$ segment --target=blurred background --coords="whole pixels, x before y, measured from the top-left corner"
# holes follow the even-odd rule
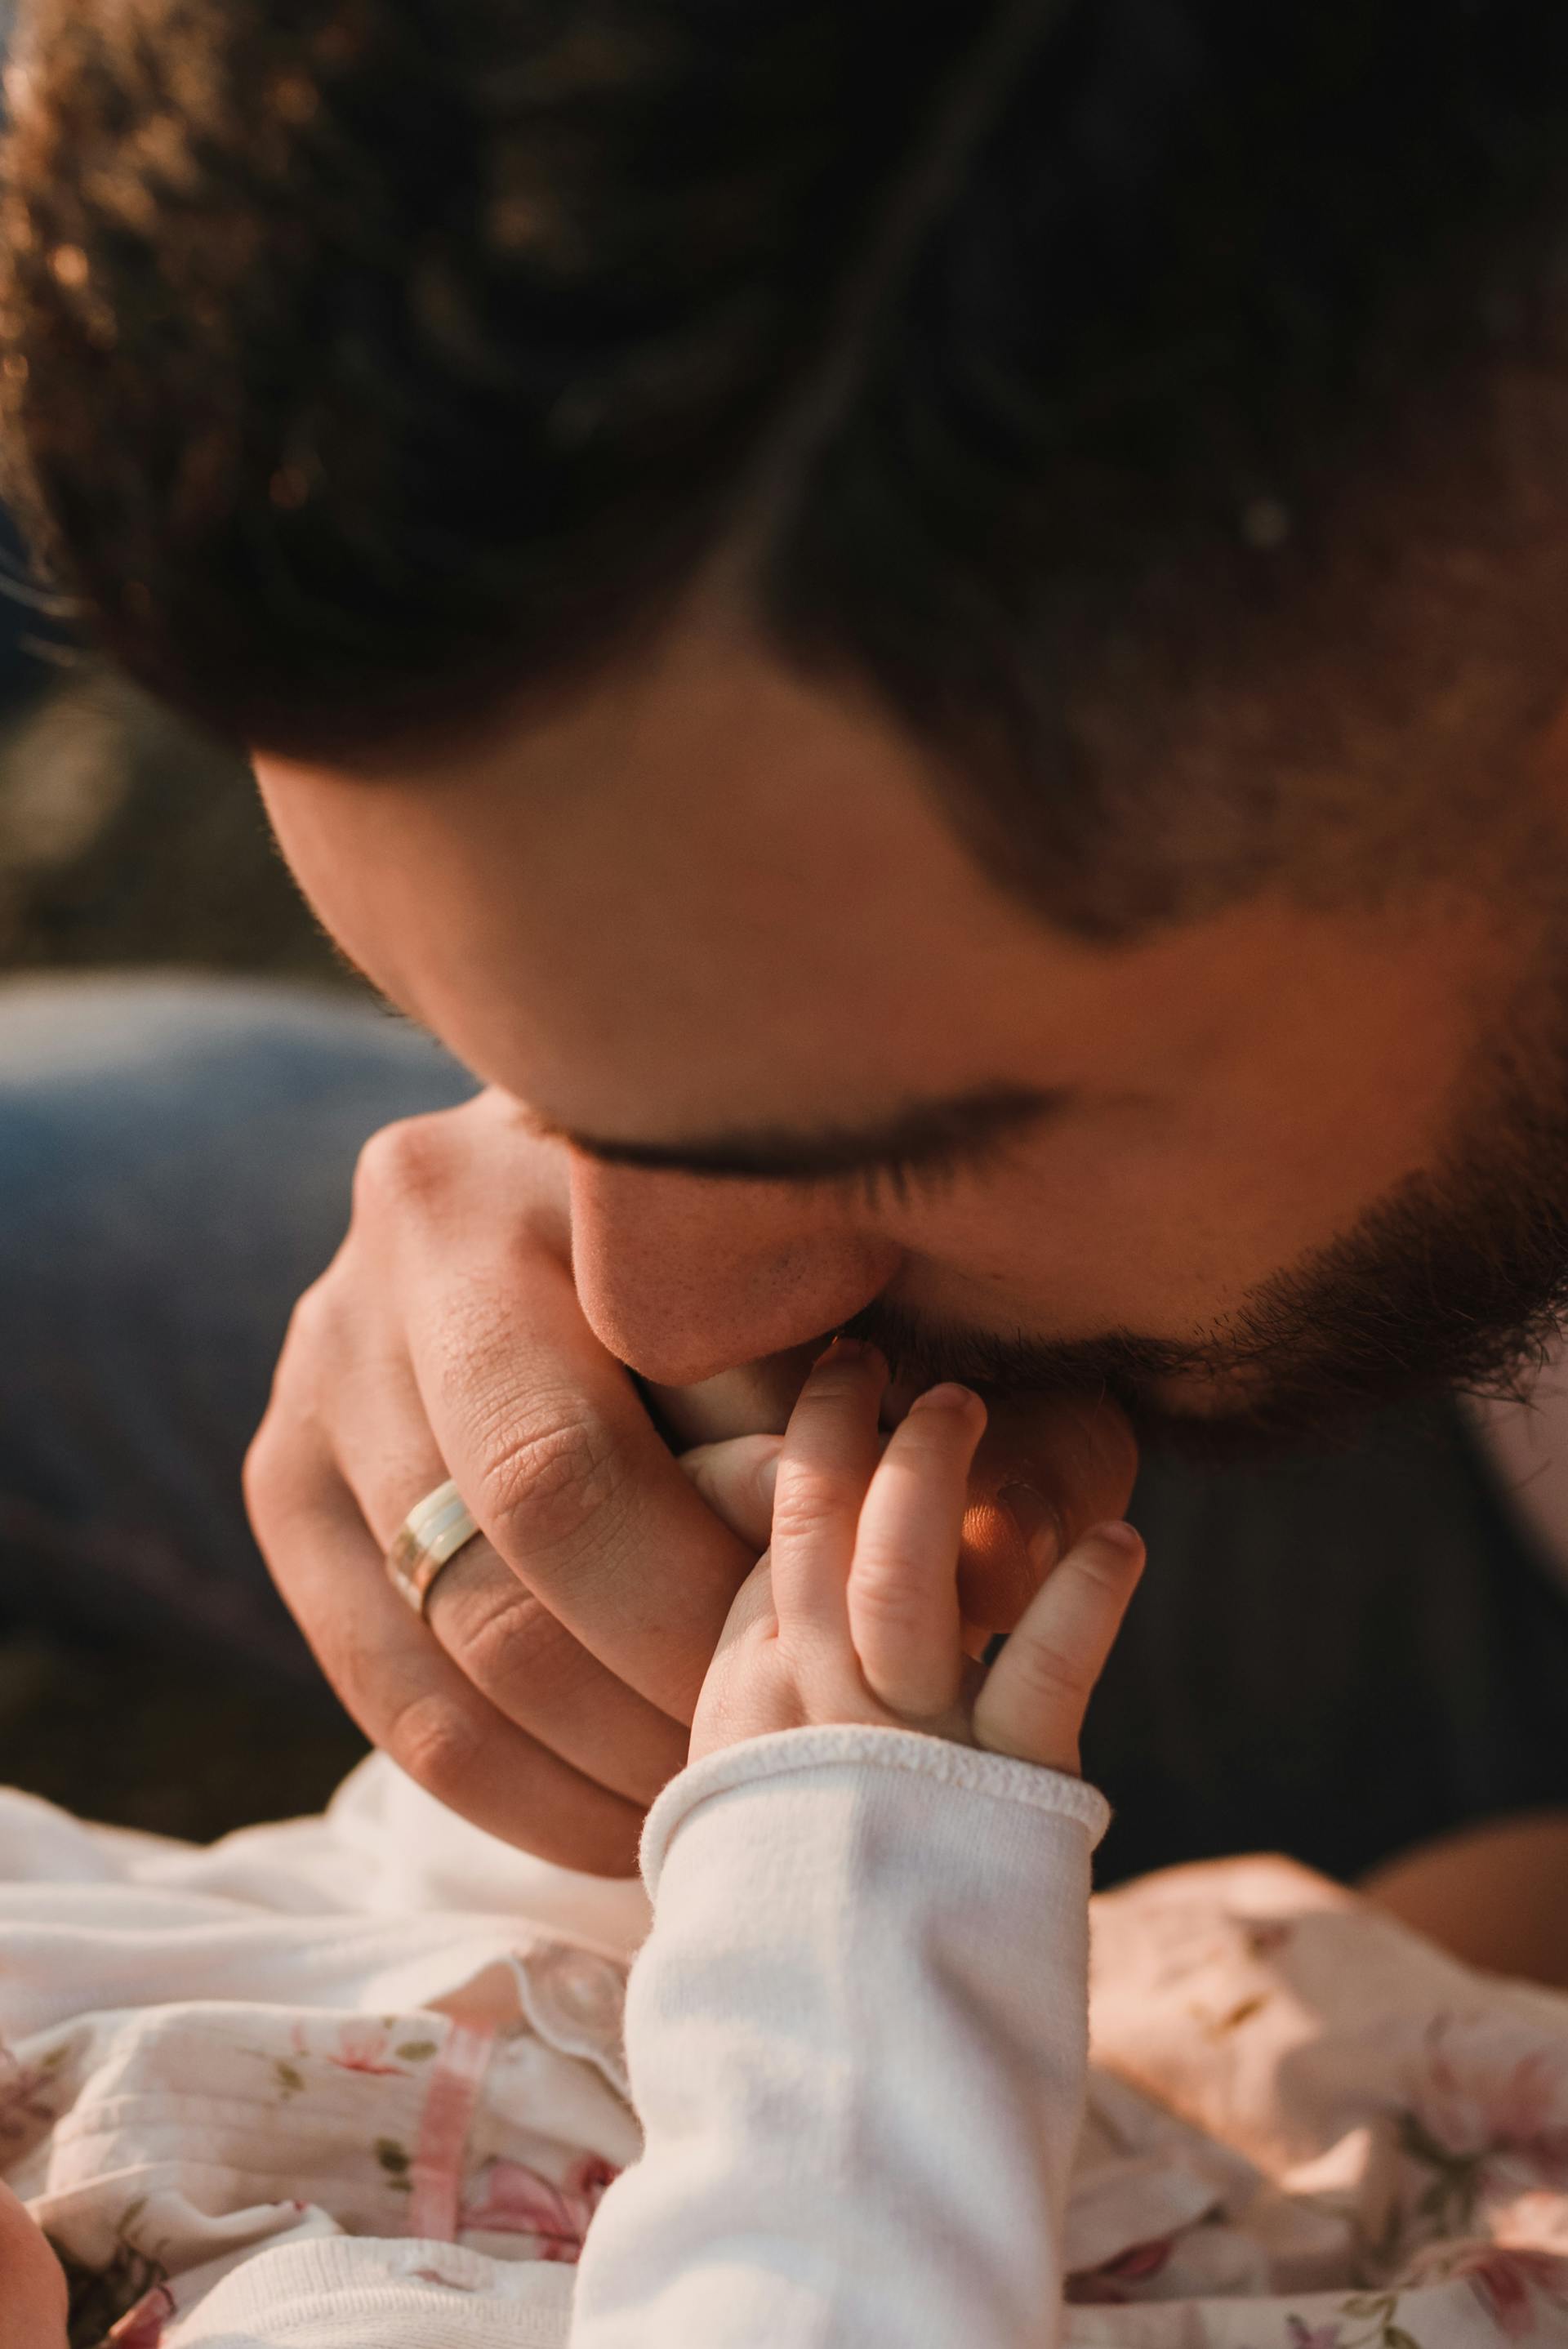
[[[73,647],[63,618],[27,585],[19,551],[0,520],[0,978],[71,969],[179,968],[263,974],[281,980],[350,988],[273,849],[246,769]],[[317,1808],[364,1745],[326,1693],[263,1682],[204,1652],[200,1664],[150,1644],[144,1652],[0,1619],[0,1781],[29,1788],[92,1817],[201,1839],[258,1818]]]

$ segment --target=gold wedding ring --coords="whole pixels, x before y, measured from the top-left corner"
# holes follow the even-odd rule
[[[415,1612],[424,1617],[435,1581],[452,1558],[481,1532],[453,1481],[448,1480],[428,1494],[408,1512],[386,1557],[386,1568],[390,1580]]]

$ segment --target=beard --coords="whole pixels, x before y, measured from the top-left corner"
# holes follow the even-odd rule
[[[1447,1391],[1522,1399],[1568,1323],[1568,988],[1559,981],[1491,1047],[1464,1090],[1464,1104],[1442,1159],[1377,1203],[1347,1233],[1254,1288],[1233,1313],[1189,1341],[1119,1330],[1077,1340],[1046,1340],[923,1322],[890,1302],[873,1301],[844,1330],[880,1348],[904,1394],[945,1379],[960,1379],[992,1398],[1047,1393],[1109,1397],[1128,1413],[1142,1445],[1215,1463],[1348,1441],[1366,1414]]]

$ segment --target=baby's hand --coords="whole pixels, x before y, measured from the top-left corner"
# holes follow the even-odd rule
[[[985,1405],[969,1389],[945,1384],[921,1397],[882,1449],[877,1415],[888,1372],[877,1354],[840,1340],[817,1363],[795,1407],[779,1457],[770,1547],[738,1592],[697,1702],[690,1758],[786,1727],[855,1723],[915,1729],[1076,1775],[1083,1715],[1142,1568],[1143,1544],[1129,1526],[1093,1528],[1052,1570],[989,1672],[965,1654],[957,1592],[957,1565],[970,1465],[985,1423]]]

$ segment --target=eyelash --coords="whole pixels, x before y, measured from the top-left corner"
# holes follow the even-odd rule
[[[891,1199],[898,1208],[906,1208],[913,1202],[945,1198],[965,1177],[981,1172],[999,1152],[975,1149],[972,1143],[961,1150],[925,1152],[912,1157],[889,1157],[830,1180],[854,1190],[864,1210],[876,1213]]]

